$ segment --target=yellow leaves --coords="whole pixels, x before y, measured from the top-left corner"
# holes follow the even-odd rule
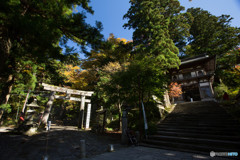
[[[127,39],[123,38],[117,38],[117,41],[118,43],[123,42],[123,44],[124,44],[128,43]]]
[[[77,89],[87,90],[91,90],[94,89],[90,87],[92,86],[88,85],[94,82],[97,81],[97,75],[96,75],[97,73],[92,71],[86,70],[82,70],[79,75],[76,82],[73,85],[73,87]]]
[[[73,67],[72,69],[76,70],[80,70],[80,67],[78,66]]]
[[[63,73],[67,79],[65,81],[66,83],[70,83],[72,84],[72,88],[77,89],[86,90],[90,90],[93,88],[90,88],[89,84],[94,82],[95,80],[96,82],[97,75],[96,75],[97,73],[93,71],[85,70],[81,70],[79,66],[66,65],[66,69]]]
[[[132,40],[128,41],[127,39],[123,38],[117,38],[117,42],[119,43],[123,42],[121,43],[126,44],[132,42]]]
[[[113,42],[114,44],[118,44],[122,42],[124,44],[128,44],[126,43],[132,42],[132,40],[128,41],[127,39],[123,38],[114,38],[116,37],[112,34],[111,33],[108,39],[109,42]]]
[[[65,82],[75,83],[76,82],[76,78],[77,78],[80,71],[80,67],[78,66],[66,65],[66,69],[63,73],[67,79]]]
[[[103,67],[103,70],[106,72],[114,73],[121,70],[122,68],[120,64],[118,63],[120,62],[109,62],[108,64]]]
[[[29,70],[24,70],[21,72],[29,74],[32,72]]]

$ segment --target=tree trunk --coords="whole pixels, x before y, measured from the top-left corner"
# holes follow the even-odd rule
[[[122,131],[122,120],[121,111],[122,113],[121,105],[122,104],[118,103],[119,117],[119,131]]]
[[[11,41],[8,35],[8,31],[6,28],[2,27],[0,27],[0,81],[3,85],[3,87],[1,89],[0,101],[0,105],[5,104],[7,104],[8,100],[9,100],[10,94],[14,80],[14,76],[12,75],[11,68],[8,67],[10,52],[12,46]],[[0,113],[0,122],[4,112],[1,108]]]
[[[43,116],[43,117],[41,121],[41,123],[46,125],[49,117],[49,115],[51,111],[52,105],[55,97],[53,96],[55,96],[55,92],[51,92],[51,94],[49,98],[49,102],[48,100]]]
[[[141,86],[141,82],[139,77],[138,87],[139,101],[138,99],[139,103],[138,101],[139,109],[139,119],[138,124],[139,122],[138,126],[139,124],[139,130],[142,135],[143,131],[143,126],[142,128],[143,124],[143,118],[142,113],[141,98],[142,93]]]
[[[10,38],[8,37],[8,33],[7,29],[5,29],[2,27],[0,27],[0,58],[1,56],[0,61],[0,78],[6,77],[6,75],[3,75],[7,73],[8,65],[7,63],[10,55],[10,51],[12,46]]]
[[[0,105],[3,104],[7,104],[10,97],[10,92],[11,92],[14,81],[14,79],[15,79],[13,75],[11,75],[13,74],[9,75],[7,80],[2,89],[2,91],[0,97]],[[4,113],[4,110],[1,109],[0,112],[0,121],[1,121],[3,113]]]
[[[0,124],[1,126],[1,122],[2,116],[4,112],[4,110],[2,108],[0,111]]]
[[[106,115],[107,117],[106,113],[107,114],[106,110],[104,111],[103,120],[102,131],[100,132],[104,133],[105,132],[106,120]]]
[[[64,115],[66,108],[66,103],[65,105],[64,100],[61,105],[61,110],[59,116],[60,120],[63,120],[64,119]]]

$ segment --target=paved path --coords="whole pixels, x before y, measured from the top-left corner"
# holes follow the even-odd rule
[[[211,158],[210,156],[204,155],[199,155],[191,153],[182,152],[174,151],[159,149],[143,147],[138,146],[140,147],[130,147],[126,148],[110,153],[105,153],[91,158],[87,158],[84,160],[215,160],[220,159],[218,160],[223,160],[225,159],[221,157],[217,157]]]
[[[77,131],[76,127],[67,126],[57,127],[53,126],[51,131],[49,134],[48,150],[49,160],[79,160],[79,148],[74,146],[75,145],[77,146],[79,139],[85,139],[87,144],[86,146],[87,152],[87,157],[89,157],[84,160],[198,160],[219,159],[223,160],[223,158],[217,158],[219,157],[212,158],[207,155],[199,155],[191,153],[182,152],[159,149],[143,147],[140,146],[136,147],[131,147],[121,146],[114,138],[103,136],[93,134],[95,133]],[[0,127],[0,160],[4,159],[9,160],[41,160],[45,152],[45,137],[46,139],[45,133],[29,137],[28,136],[18,135],[4,134],[4,132],[8,132],[13,128],[4,127]],[[106,151],[109,144],[114,144],[116,151],[110,153]]]
[[[124,147],[120,145],[120,135],[110,134],[96,134],[89,131],[83,131],[79,130],[74,126],[54,126],[53,124],[49,133],[47,133],[44,131],[32,136],[21,135],[9,132],[12,129],[8,127],[0,127],[0,160],[42,160],[42,156],[48,155],[49,159],[47,160],[78,160],[80,153],[80,140],[85,140],[86,144],[87,157],[91,157],[107,152],[108,144],[114,144],[117,150],[119,150]]]

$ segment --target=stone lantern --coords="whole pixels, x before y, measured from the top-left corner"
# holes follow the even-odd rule
[[[37,103],[37,99],[35,98],[34,97],[34,101],[29,104],[27,104],[28,109],[27,112],[27,118],[26,119],[28,120],[27,125],[33,125],[34,124],[33,119],[36,112],[36,109],[40,107],[39,106]]]

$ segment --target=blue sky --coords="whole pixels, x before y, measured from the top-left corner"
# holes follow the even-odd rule
[[[101,21],[103,25],[103,29],[102,33],[104,36],[106,40],[111,32],[112,33],[117,37],[122,38],[129,40],[133,39],[132,38],[132,30],[125,29],[122,27],[126,20],[123,20],[123,16],[128,10],[130,6],[129,1],[130,0],[91,0],[90,7],[91,5],[94,11],[94,15],[87,14],[87,22],[93,25],[95,24],[95,21]],[[235,27],[240,27],[240,0],[192,0],[192,2],[189,2],[189,0],[179,0],[181,4],[181,5],[185,7],[185,9],[192,7],[199,7],[205,10],[207,10],[212,14],[218,16],[225,14],[229,15],[234,18],[231,25]]]

